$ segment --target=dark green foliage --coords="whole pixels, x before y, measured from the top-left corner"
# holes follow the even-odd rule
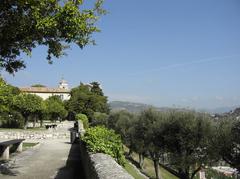
[[[9,114],[3,115],[0,116],[0,127],[5,128],[23,128],[24,126],[24,119],[20,112],[15,111],[11,111]]]
[[[239,139],[240,133],[240,121],[232,118],[228,119],[223,119],[220,121],[219,121],[217,130],[216,135],[216,139],[217,143],[214,145],[218,146],[217,150],[218,149],[221,156],[223,160],[229,164],[230,166],[236,168],[240,173],[240,137]]]
[[[48,118],[51,120],[56,121],[56,120],[60,120],[64,119],[67,115],[67,111],[64,106],[64,104],[60,97],[58,96],[52,96],[50,97],[44,101],[45,105],[45,113],[46,113]]]
[[[105,113],[98,112],[94,112],[93,118],[91,124],[93,126],[102,125],[103,126],[107,126],[108,115]]]
[[[47,60],[52,64],[52,57],[58,58],[64,54],[64,50],[70,46],[68,45],[75,43],[81,48],[89,44],[95,44],[91,37],[92,34],[100,31],[95,25],[99,15],[106,13],[101,7],[103,0],[96,0],[95,5],[92,9],[83,9],[83,0],[78,0],[74,1],[70,0],[63,1],[49,0],[36,0],[32,1],[20,0],[2,0],[0,4],[0,20],[1,24],[0,29],[0,67],[5,68],[9,73],[13,73],[18,70],[25,67],[24,62],[19,57],[22,52],[31,56],[32,49],[39,45],[45,45],[48,49]]]
[[[30,94],[26,94],[22,93],[14,97],[13,102],[13,107],[16,111],[20,112],[22,116],[23,116],[25,120],[24,121],[24,127],[26,130],[29,119],[30,116],[35,117],[35,115],[39,114],[40,113],[44,110],[44,104],[42,98],[36,95]]]
[[[162,142],[159,146],[164,148],[165,152],[167,152],[168,162],[170,167],[177,172],[180,178],[193,178],[200,169],[204,165],[210,164],[216,160],[214,153],[214,149],[211,144],[211,140],[213,137],[212,125],[209,117],[205,115],[192,112],[171,112],[168,119],[162,124],[161,130],[156,132]]]
[[[36,84],[32,85],[32,87],[47,87],[45,85],[39,84]]]
[[[100,96],[104,96],[104,94],[101,88],[100,89],[100,84],[97,82],[93,82],[89,84],[91,84],[91,92],[95,94]]]
[[[84,129],[87,129],[89,126],[89,124],[87,116],[84,114],[78,114],[75,116],[76,120],[81,120],[83,124]]]
[[[83,140],[86,144],[87,145],[87,149],[91,152],[98,153],[104,153],[109,155],[116,159],[116,160],[120,165],[124,165],[125,163],[125,158],[123,154],[123,148],[121,140],[121,137],[118,135],[112,130],[99,126],[96,127],[88,128],[83,138]]]
[[[115,112],[110,114],[106,124],[108,127],[109,128],[113,129],[119,134],[120,134],[125,145],[129,147],[131,149],[133,146],[134,148],[133,142],[138,142],[133,139],[133,130],[136,124],[136,116],[133,114],[126,111],[118,111],[120,112]]]
[[[17,94],[18,95],[20,92],[21,91],[17,88],[8,84],[1,78],[0,79],[0,125],[1,127],[12,128],[19,128],[23,126],[23,118],[21,114],[13,109],[13,100]]]
[[[94,112],[108,113],[109,112],[109,108],[107,102],[107,97],[102,95],[96,94],[94,90],[94,92],[90,91],[92,90],[92,86],[90,85],[86,85],[81,83],[80,86],[77,87],[72,89],[71,92],[71,97],[69,101],[67,103],[66,101],[66,106],[69,112],[74,112],[75,114],[79,113],[86,114],[91,123],[92,120],[94,115]]]
[[[128,155],[130,156],[133,151],[139,153],[140,158],[139,165],[140,169],[143,165],[143,158],[144,160],[143,154],[146,150],[145,149],[144,141],[142,137],[143,133],[139,129],[137,126],[141,125],[141,123],[138,116],[127,111],[120,111],[116,112],[110,113],[107,123],[108,128],[114,129],[116,132],[120,134],[125,145],[130,149]]]
[[[192,112],[191,111],[185,112],[175,111],[159,112],[152,108],[140,112],[142,113],[138,116],[134,115],[124,111],[113,113],[109,116],[108,123],[108,127],[113,129],[119,133],[122,137],[125,145],[129,147],[130,151],[136,151],[139,155],[139,166],[142,167],[144,156],[150,157],[154,162],[156,177],[159,178],[158,167],[159,160],[163,164],[168,166],[178,177],[186,179],[193,178],[203,165],[211,164],[219,159],[215,150],[215,146],[212,144],[214,133],[213,126],[213,122],[208,115]]]
[[[143,111],[140,115],[140,117],[137,125],[136,126],[136,134],[135,139],[136,137],[140,138],[140,143],[137,144],[142,147],[140,150],[138,148],[138,153],[142,154],[145,153],[149,153],[150,156],[154,163],[156,178],[160,178],[159,172],[159,168],[158,163],[161,156],[162,153],[163,155],[164,150],[161,139],[156,135],[156,131],[158,131],[160,126],[161,125],[157,126],[161,120],[160,113],[152,108]],[[155,144],[158,143],[160,144],[160,146]]]

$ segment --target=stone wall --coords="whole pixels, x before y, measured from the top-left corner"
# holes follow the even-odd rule
[[[32,140],[37,139],[39,140],[44,139],[60,139],[64,138],[69,139],[70,137],[70,133],[68,132],[62,132],[54,131],[54,129],[49,129],[51,130],[37,131],[23,131],[25,130],[19,131],[14,131],[16,130],[8,131],[0,131],[0,139],[34,139]]]
[[[87,151],[86,147],[82,141],[80,141],[81,160],[84,168],[84,172],[86,175],[86,179],[134,179],[131,175],[110,156],[106,154],[100,153],[93,154]],[[79,126],[78,126],[81,136],[84,135],[85,131],[84,129],[81,121],[78,122]]]
[[[55,129],[51,128],[47,129],[39,129],[41,130],[35,129],[22,130],[20,129],[1,129],[0,132],[0,139],[22,139],[22,138],[27,140],[29,139],[33,140],[50,139],[70,139],[70,133],[69,128],[71,128],[72,127],[74,122],[70,121],[63,121],[65,122],[57,123],[57,127]]]
[[[92,154],[87,151],[85,146],[81,141],[80,146],[82,163],[84,167],[84,172],[86,175],[86,179],[135,179],[130,175],[129,175],[125,169],[116,162],[113,158],[108,155],[101,153]]]

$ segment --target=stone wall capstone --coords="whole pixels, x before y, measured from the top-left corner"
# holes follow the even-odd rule
[[[80,149],[82,165],[84,167],[84,171],[86,179],[134,179],[131,175],[110,156],[106,154],[100,153],[93,154],[93,153],[88,152],[84,143],[80,140]],[[85,131],[82,124],[79,124],[79,129],[81,136],[83,136]],[[78,122],[81,123],[81,121]]]
[[[126,170],[121,166],[110,156],[106,154],[100,153],[93,154],[87,151],[86,147],[85,147],[84,143],[80,142],[80,148],[81,154],[82,164],[84,168],[84,172],[86,175],[86,179],[135,179],[129,174],[128,174]]]

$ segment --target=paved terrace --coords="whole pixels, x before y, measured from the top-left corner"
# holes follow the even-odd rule
[[[12,157],[8,164],[10,164],[8,168],[4,170],[4,174],[0,174],[0,179],[62,179],[73,179],[78,178],[85,179],[81,165],[80,156],[80,150],[78,144],[71,145],[69,142],[70,139],[64,139],[51,139],[41,140],[39,146],[27,150],[23,152]],[[66,133],[67,128],[62,127],[58,130]],[[72,126],[70,123],[66,126]]]

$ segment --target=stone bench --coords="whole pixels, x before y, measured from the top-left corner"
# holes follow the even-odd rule
[[[56,124],[53,124],[49,125],[45,125],[46,130],[47,129],[52,128],[54,129],[58,126]]]
[[[22,152],[22,144],[25,139],[13,139],[15,140],[3,141],[5,142],[0,142],[0,159],[3,160],[9,160],[10,148],[15,150],[12,152]]]

